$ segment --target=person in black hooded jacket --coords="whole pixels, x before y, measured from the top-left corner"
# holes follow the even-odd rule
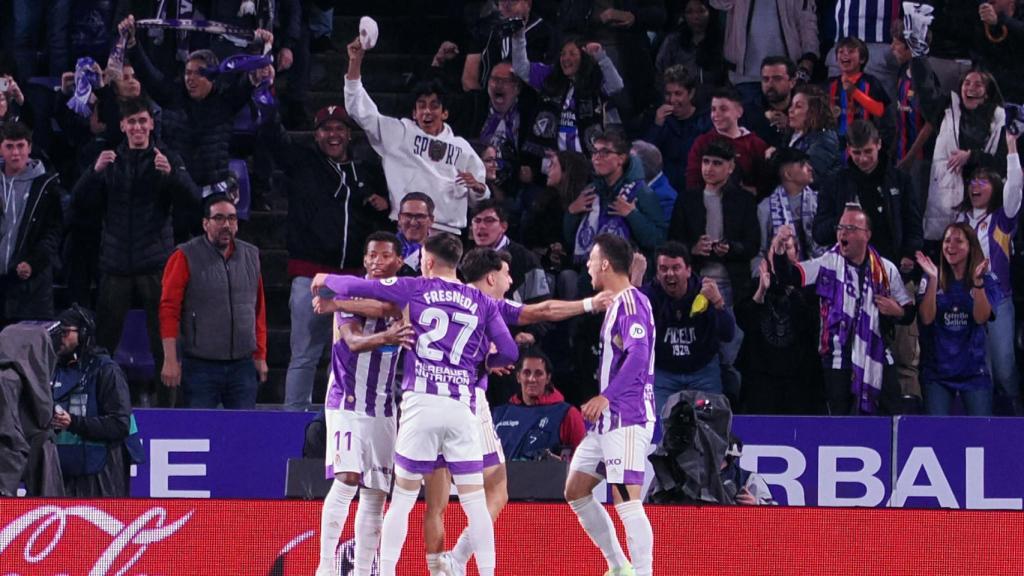
[[[114,149],[101,151],[93,165],[81,176],[73,191],[72,223],[99,220],[103,222],[99,258],[100,282],[97,296],[98,326],[96,337],[98,345],[113,351],[120,341],[125,317],[136,296],[146,312],[150,349],[157,366],[162,365],[162,348],[160,343],[158,313],[163,268],[174,247],[171,219],[172,210],[176,207],[194,211],[199,206],[199,193],[180,156],[153,141],[152,134],[154,123],[148,102],[136,99],[124,102],[121,107],[121,127],[126,139]],[[162,394],[159,400],[160,405],[174,404],[166,387],[156,387]],[[139,400],[139,390],[134,390],[135,399]]]

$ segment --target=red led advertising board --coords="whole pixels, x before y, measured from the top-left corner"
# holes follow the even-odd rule
[[[1005,575],[1024,573],[1024,516],[1021,512],[826,508],[648,507],[655,534],[655,574],[662,576],[689,575],[788,575],[831,574],[884,575],[950,574]],[[320,502],[251,500],[57,500],[7,499],[0,502],[0,575],[53,576],[166,575],[310,576],[317,567]],[[607,567],[566,504],[512,503],[504,510],[495,533],[499,576],[582,576],[602,574]],[[422,503],[410,515],[410,530],[398,574],[427,575],[422,550]],[[466,521],[454,501],[447,512],[448,546],[452,545]],[[353,508],[342,541],[352,538]],[[616,521],[621,541],[625,542],[620,524]],[[346,562],[341,573],[350,573]]]

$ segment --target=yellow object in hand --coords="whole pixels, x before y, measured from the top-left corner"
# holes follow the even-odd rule
[[[690,317],[693,317],[699,314],[706,312],[709,306],[709,302],[707,298],[702,294],[698,294],[695,298],[691,306],[690,313]]]

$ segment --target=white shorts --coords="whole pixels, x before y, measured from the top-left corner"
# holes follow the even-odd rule
[[[394,417],[370,416],[346,410],[325,409],[327,431],[326,476],[331,479],[337,473],[352,472],[361,474],[361,484],[365,487],[386,492],[390,490],[394,464],[394,456],[396,437],[396,425]]]
[[[479,423],[480,444],[483,454],[483,469],[504,464],[506,460],[500,440],[494,427],[491,412],[485,394],[477,394],[477,416]],[[448,466],[444,457],[439,454],[435,468],[444,468]]]
[[[610,484],[643,485],[648,450],[652,439],[653,427],[649,425],[633,425],[620,428],[601,434],[591,430],[576,449],[570,464],[570,471],[578,471],[600,479],[604,479]]]
[[[409,480],[420,480],[424,474],[432,473],[437,466],[438,454],[444,458],[456,484],[482,485],[482,453],[479,430],[480,422],[467,405],[451,398],[411,391],[406,391],[402,398],[400,423],[395,451],[396,474]]]

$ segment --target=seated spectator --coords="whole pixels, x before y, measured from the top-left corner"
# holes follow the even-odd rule
[[[672,66],[664,71],[662,78],[664,86],[665,103],[656,109],[652,125],[648,128],[643,139],[656,145],[662,153],[665,172],[670,183],[676,191],[685,190],[688,156],[693,143],[698,137],[711,129],[710,117],[706,110],[698,110],[695,98],[698,87],[698,78],[679,66]]]
[[[989,297],[992,292],[998,298],[995,281],[987,272],[988,264],[976,235],[968,223],[949,224],[944,234],[939,268],[922,252],[917,252],[917,261],[925,274],[919,293],[919,322],[921,326],[921,374],[926,412],[930,415],[949,415],[953,400],[959,393],[968,416],[992,416],[993,388],[985,355],[986,323],[991,320],[993,310]]]
[[[0,156],[3,160],[0,184],[5,194],[4,208],[0,223],[0,325],[19,319],[40,319],[53,317],[53,285],[54,267],[62,232],[62,199],[64,195],[57,173],[48,172],[42,161],[31,158],[33,133],[21,123],[7,123],[0,132]]]
[[[586,431],[582,416],[578,409],[566,402],[563,395],[551,382],[552,368],[551,362],[545,353],[538,348],[526,348],[521,352],[516,368],[516,377],[520,386],[520,392],[512,396],[506,404],[492,408],[492,419],[506,457],[509,461],[555,459],[568,460],[585,435]]]
[[[808,156],[799,150],[791,148],[782,148],[773,155],[771,162],[779,183],[771,194],[759,203],[757,209],[757,216],[761,231],[761,246],[760,257],[765,255],[771,242],[781,226],[790,224],[794,229],[797,240],[796,249],[801,257],[813,258],[822,255],[826,248],[815,242],[813,231],[814,220],[818,205],[818,192],[811,187],[816,178]]]
[[[663,171],[663,164],[661,152],[653,144],[641,140],[633,141],[631,153],[634,157],[639,159],[644,169],[644,177],[648,186],[656,196],[663,212],[665,222],[669,221],[678,196],[677,192],[668,180]]]
[[[760,90],[753,102],[745,107],[752,107],[743,117],[744,125],[752,131],[770,147],[777,147],[783,144],[788,130],[788,111],[791,106],[793,92],[797,84],[797,66],[790,59],[780,56],[766,56],[760,65]]]
[[[512,53],[513,70],[517,76],[538,92],[537,111],[529,129],[529,136],[522,146],[525,152],[541,157],[548,151],[575,151],[590,155],[594,149],[596,136],[601,133],[602,127],[614,121],[605,111],[609,98],[624,89],[622,78],[599,43],[589,43],[584,46],[575,37],[563,40],[560,50],[559,65],[553,66],[528,60],[525,48],[525,37],[521,31],[513,36]]]
[[[938,127],[931,167],[930,182],[923,214],[923,235],[925,240],[937,245],[941,239],[946,226],[953,221],[955,207],[964,197],[965,182],[963,176],[964,168],[969,165],[1001,163],[1006,154],[1003,132],[1006,118],[1001,92],[991,74],[979,68],[972,68],[962,78],[959,91],[942,94],[927,58],[915,56],[910,63],[913,86],[928,122]]]
[[[835,227],[849,203],[857,203],[870,215],[874,224],[871,243],[882,257],[897,263],[902,274],[909,274],[914,268],[914,253],[922,247],[920,205],[909,176],[890,165],[881,153],[882,141],[875,126],[860,119],[851,125],[847,138],[847,148],[850,162],[835,178],[822,184],[818,197],[818,206],[813,225],[813,240],[820,245],[826,246],[834,243]]]
[[[1017,5],[1016,1],[1000,0],[979,3],[978,14],[980,21],[973,25],[973,61],[991,72],[1005,101],[1019,103],[1024,102],[1024,69],[1019,61],[1024,51],[1024,20],[1017,12]],[[960,22],[965,28],[968,22]]]
[[[129,496],[129,467],[132,461],[126,445],[131,429],[132,413],[128,385],[124,373],[103,348],[97,346],[93,339],[95,326],[91,312],[76,305],[58,315],[63,333],[53,380],[54,411],[52,426],[58,432],[56,437],[66,496],[78,498],[113,497],[125,498]]]
[[[1017,147],[1017,136],[1007,132],[1006,181],[993,167],[982,165],[966,173],[969,184],[968,192],[956,210],[954,221],[966,223],[976,232],[985,258],[989,263],[990,274],[998,285],[1001,299],[993,299],[991,303],[995,317],[986,324],[988,358],[992,379],[995,385],[995,396],[1000,414],[1004,412],[1002,404],[1008,405],[1010,415],[1024,415],[1020,394],[1020,377],[1014,350],[1016,315],[1011,280],[1011,240],[1016,234],[1024,184]]]
[[[266,309],[258,248],[236,238],[238,223],[237,212],[233,203],[224,195],[214,195],[204,201],[203,227],[205,234],[179,246],[171,256],[164,270],[160,310],[160,329],[164,351],[161,378],[164,385],[173,388],[183,386],[184,406],[191,408],[255,409],[259,381],[265,383],[267,376]],[[181,339],[182,361],[178,359],[178,339]]]
[[[520,28],[525,34],[527,55],[530,60],[540,62],[548,62],[556,49],[556,33],[550,24],[542,18],[531,13],[533,0],[506,0],[497,2],[498,11],[492,14],[483,25],[488,28],[487,36],[481,43],[471,46],[466,56],[462,74],[462,89],[467,92],[489,86],[490,77],[498,63],[511,59],[512,37]]]
[[[421,192],[409,192],[401,200],[398,216],[398,231],[397,235],[402,245],[402,256],[404,264],[399,273],[400,276],[419,275],[421,267],[421,248],[427,237],[431,234],[434,222],[434,203],[430,196]]]
[[[690,253],[684,245],[675,241],[668,241],[656,250],[655,280],[641,290],[650,300],[656,328],[654,393],[656,414],[660,415],[668,397],[682,390],[701,390],[707,392],[722,393],[719,352],[722,345],[731,341],[734,337],[735,321],[713,279],[700,277],[693,271]]]
[[[160,302],[162,271],[174,247],[170,216],[174,207],[194,212],[199,203],[199,192],[189,175],[180,156],[168,149],[160,150],[153,138],[154,121],[147,101],[127,100],[122,106],[120,127],[126,138],[116,149],[108,149],[101,152],[73,189],[73,225],[78,229],[85,227],[94,214],[103,223],[99,251],[99,269],[102,274],[98,286],[96,344],[107,350],[115,350],[121,340],[123,324],[129,310],[137,299],[146,313],[150,349],[157,367],[162,364],[158,311]],[[143,390],[131,390],[135,404],[145,403],[149,394],[156,394],[152,401],[165,408],[175,404],[173,391],[149,382]]]
[[[581,264],[587,260],[595,238],[602,233],[613,234],[633,241],[643,250],[654,250],[665,238],[666,223],[657,198],[645,183],[642,164],[630,155],[630,145],[621,131],[610,130],[595,136],[592,160],[594,179],[568,207],[563,220],[563,232],[567,240],[572,239],[574,263]]]
[[[551,294],[546,275],[536,254],[517,242],[510,240],[506,234],[508,227],[507,215],[499,203],[492,199],[488,199],[476,204],[471,213],[472,237],[476,247],[489,248],[510,253],[511,261],[509,267],[512,283],[504,297],[520,302],[529,303],[549,298]]]
[[[690,149],[686,167],[686,190],[701,190],[705,184],[702,174],[702,159],[705,155],[705,151],[714,141],[725,140],[734,151],[731,160],[739,171],[736,177],[743,187],[754,194],[763,186],[767,145],[756,135],[738,124],[745,111],[739,93],[730,88],[722,88],[712,93],[711,115],[712,129],[698,137]]]
[[[365,131],[370,143],[381,157],[390,195],[391,219],[397,220],[400,201],[409,192],[422,191],[431,196],[437,210],[433,225],[440,230],[457,233],[466,228],[466,216],[469,205],[489,196],[485,183],[486,176],[483,162],[466,140],[455,135],[446,122],[448,115],[443,87],[437,82],[420,83],[413,90],[414,104],[413,119],[399,119],[382,115],[362,85],[361,74],[364,50],[358,37],[348,47],[349,63],[345,83],[345,108],[354,121]]]
[[[691,96],[695,102],[708,103],[695,92],[702,92],[706,86],[719,86],[724,84],[726,79],[726,63],[722,53],[724,42],[721,27],[712,21],[713,12],[708,0],[688,0],[685,4],[683,16],[674,29],[663,41],[655,60],[655,66],[659,75],[665,75],[671,67],[681,66],[692,80],[696,90]]]
[[[869,414],[891,415],[899,413],[901,408],[901,387],[887,336],[896,323],[909,324],[914,321],[916,311],[913,301],[900,278],[899,269],[871,246],[872,226],[866,211],[857,204],[849,204],[836,227],[837,243],[821,257],[796,263],[787,254],[786,244],[795,233],[790,226],[783,226],[772,242],[773,268],[783,286],[814,286],[821,301],[820,353],[823,365],[826,403],[830,415]]]
[[[794,90],[788,113],[788,126],[791,131],[788,140],[788,146],[806,153],[814,170],[814,176],[818,182],[827,182],[836,176],[843,165],[838,136],[835,130],[835,118],[827,103],[825,95],[818,87],[811,85],[801,85]]]
[[[719,474],[727,494],[733,494],[733,503],[737,505],[776,505],[767,482],[757,473],[740,467],[743,445],[743,441],[737,436],[730,434],[729,441],[729,447],[726,451]]]
[[[891,142],[894,131],[889,109],[891,101],[887,91],[892,89],[883,86],[879,79],[864,71],[869,55],[868,48],[864,41],[856,37],[849,36],[840,39],[836,46],[836,54],[840,75],[829,80],[827,90],[829,107],[837,118],[837,132],[844,146],[849,127],[857,120],[866,120],[874,123],[883,137],[883,142]]]

